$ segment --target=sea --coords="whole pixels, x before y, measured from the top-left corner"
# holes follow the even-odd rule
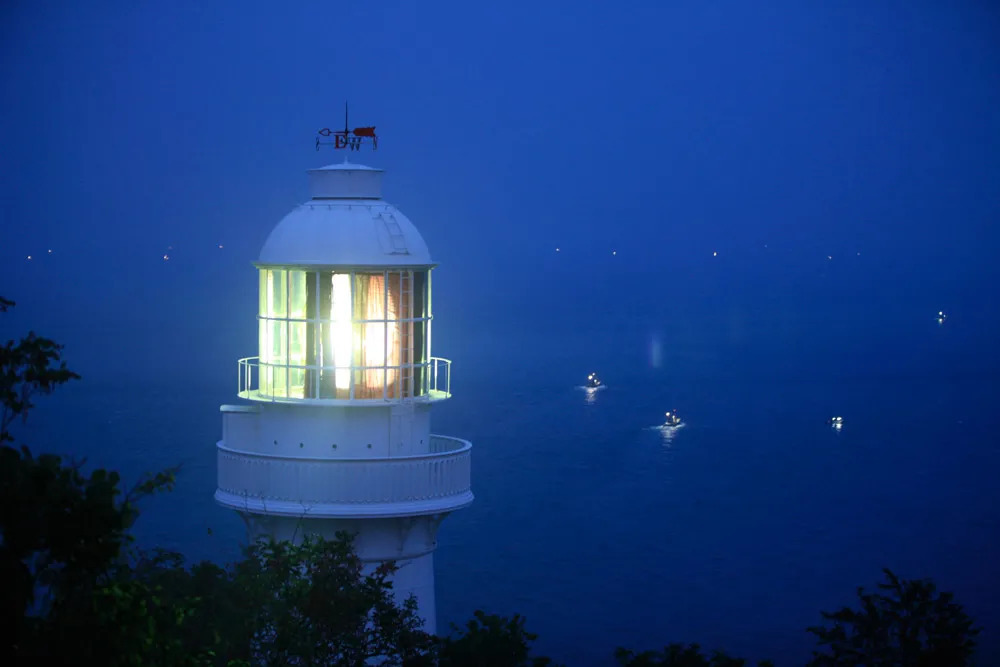
[[[472,441],[474,504],[443,522],[435,558],[439,629],[464,625],[476,610],[525,617],[527,630],[537,634],[534,650],[566,665],[613,665],[614,648],[659,649],[671,642],[695,643],[754,661],[770,658],[778,665],[802,665],[817,643],[805,628],[823,622],[820,613],[856,603],[857,587],[875,588],[887,567],[905,579],[931,578],[941,590],[951,591],[980,627],[978,663],[1000,665],[1000,413],[998,399],[1000,310],[994,298],[974,290],[932,293],[853,277],[837,286],[818,273],[805,282],[761,276],[750,286],[736,274],[659,288],[653,275],[579,280],[567,272],[537,291],[526,280],[509,297],[489,297],[478,312],[448,305],[463,296],[454,288],[435,292],[434,354],[453,359],[452,399],[434,405],[433,431]],[[215,506],[215,445],[222,429],[218,405],[236,402],[236,360],[255,351],[213,337],[218,364],[191,364],[163,337],[165,364],[117,363],[114,372],[93,371],[41,401],[15,434],[37,451],[50,451],[122,472],[126,487],[146,472],[180,464],[175,490],[146,500],[134,531],[140,545],[176,548],[190,561],[236,559],[246,534],[238,517]],[[685,425],[672,431],[660,428],[666,410],[677,410]],[[581,387],[589,373],[598,372],[606,387],[594,393]],[[844,417],[839,431],[827,422],[832,416]],[[251,310],[245,340],[254,337]]]

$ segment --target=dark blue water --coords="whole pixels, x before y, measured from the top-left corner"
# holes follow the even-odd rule
[[[693,642],[753,659],[772,658],[781,666],[804,663],[814,643],[804,628],[821,620],[818,612],[853,603],[856,585],[875,586],[885,566],[908,578],[930,577],[956,597],[983,627],[980,662],[1000,661],[1000,567],[1000,489],[995,481],[1000,462],[995,309],[966,307],[939,327],[930,300],[767,299],[727,299],[710,291],[689,298],[644,300],[610,287],[600,295],[602,318],[591,318],[591,307],[532,301],[521,312],[474,330],[447,324],[440,300],[434,352],[454,359],[453,399],[435,407],[434,431],[473,441],[475,504],[444,522],[436,558],[439,624],[462,623],[476,609],[526,616],[540,651],[568,664],[608,664],[614,647],[658,648],[671,641]],[[176,491],[148,502],[136,529],[141,542],[179,548],[192,559],[236,557],[242,524],[214,505],[215,443],[221,428],[218,404],[234,402],[235,359],[253,350],[233,350],[231,375],[172,372],[90,377],[49,397],[20,434],[38,449],[69,453],[121,471],[132,481],[143,471],[183,464]],[[674,407],[687,423],[670,441],[654,427]],[[598,371],[608,387],[592,396],[578,388],[589,371]],[[844,415],[844,430],[835,433],[825,422],[832,415]],[[718,306],[692,305],[703,298]]]

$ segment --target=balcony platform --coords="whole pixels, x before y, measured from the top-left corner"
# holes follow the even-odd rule
[[[383,518],[447,513],[468,506],[473,500],[471,489],[471,442],[447,436],[431,435],[431,453],[414,456],[350,459],[275,456],[239,451],[218,443],[218,489],[214,497],[221,506],[248,513],[315,518]]]

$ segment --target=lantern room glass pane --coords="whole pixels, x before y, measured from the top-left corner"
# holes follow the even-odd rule
[[[267,396],[272,395],[272,374],[270,365],[262,363],[258,368],[258,389],[261,394]]]
[[[384,390],[385,370],[380,368],[370,369],[355,369],[354,374],[354,398],[359,399],[379,399],[383,398]]]
[[[428,275],[426,271],[415,271],[413,277],[414,313],[413,317],[418,318],[423,318],[429,316],[426,307],[427,301],[426,294],[428,282]]]
[[[268,292],[267,315],[271,317],[287,317],[287,271],[282,269],[275,270],[268,270]]]
[[[406,284],[409,282],[408,276],[409,272],[390,271],[386,273],[386,280],[385,280],[387,295],[386,315],[388,320],[401,319],[406,317],[405,312],[408,308],[409,295],[407,294],[405,300],[403,293],[403,276],[407,275]]]
[[[268,320],[262,319],[258,319],[259,339],[258,349],[259,353],[259,361],[264,364],[270,360],[269,351],[270,349],[268,341]]]
[[[259,300],[258,315],[262,317],[267,317],[268,271],[263,269],[259,271]]]
[[[281,320],[268,320],[269,357],[267,361],[278,364],[287,364],[287,321]]]
[[[413,374],[413,385],[415,395],[422,395],[427,393],[427,380],[429,376],[425,365],[429,360],[427,352],[428,330],[428,323],[424,318],[429,317],[427,292],[429,287],[429,274],[425,271],[415,271],[413,275],[413,313],[412,317],[418,320],[413,323],[413,333],[412,344],[414,369]]]
[[[288,323],[289,329],[289,364],[293,366],[305,366],[307,363],[307,322],[293,322]]]
[[[289,280],[289,319],[305,319],[307,315],[308,292],[307,287],[307,272],[299,270],[291,270],[288,272]]]
[[[294,398],[304,398],[306,394],[305,386],[307,374],[305,368],[299,368],[289,367],[289,381],[288,396]]]
[[[330,303],[330,320],[328,340],[331,354],[329,364],[339,367],[335,372],[335,385],[338,390],[348,390],[350,386],[350,372],[345,368],[351,365],[352,334],[351,327],[351,287],[350,274],[344,273],[332,273],[331,278]]]
[[[271,366],[272,383],[270,395],[276,397],[287,397],[287,383],[288,367],[283,366]]]

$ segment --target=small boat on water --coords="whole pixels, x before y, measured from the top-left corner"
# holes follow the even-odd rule
[[[590,373],[587,378],[586,387],[591,389],[595,389],[602,386],[602,382],[598,377],[596,373]]]
[[[839,416],[834,416],[829,419],[828,422],[833,428],[838,430],[842,428],[844,421],[843,417]]]
[[[682,421],[678,414],[676,410],[668,411],[665,413],[666,419],[664,426],[669,427],[676,427],[681,425]]]

